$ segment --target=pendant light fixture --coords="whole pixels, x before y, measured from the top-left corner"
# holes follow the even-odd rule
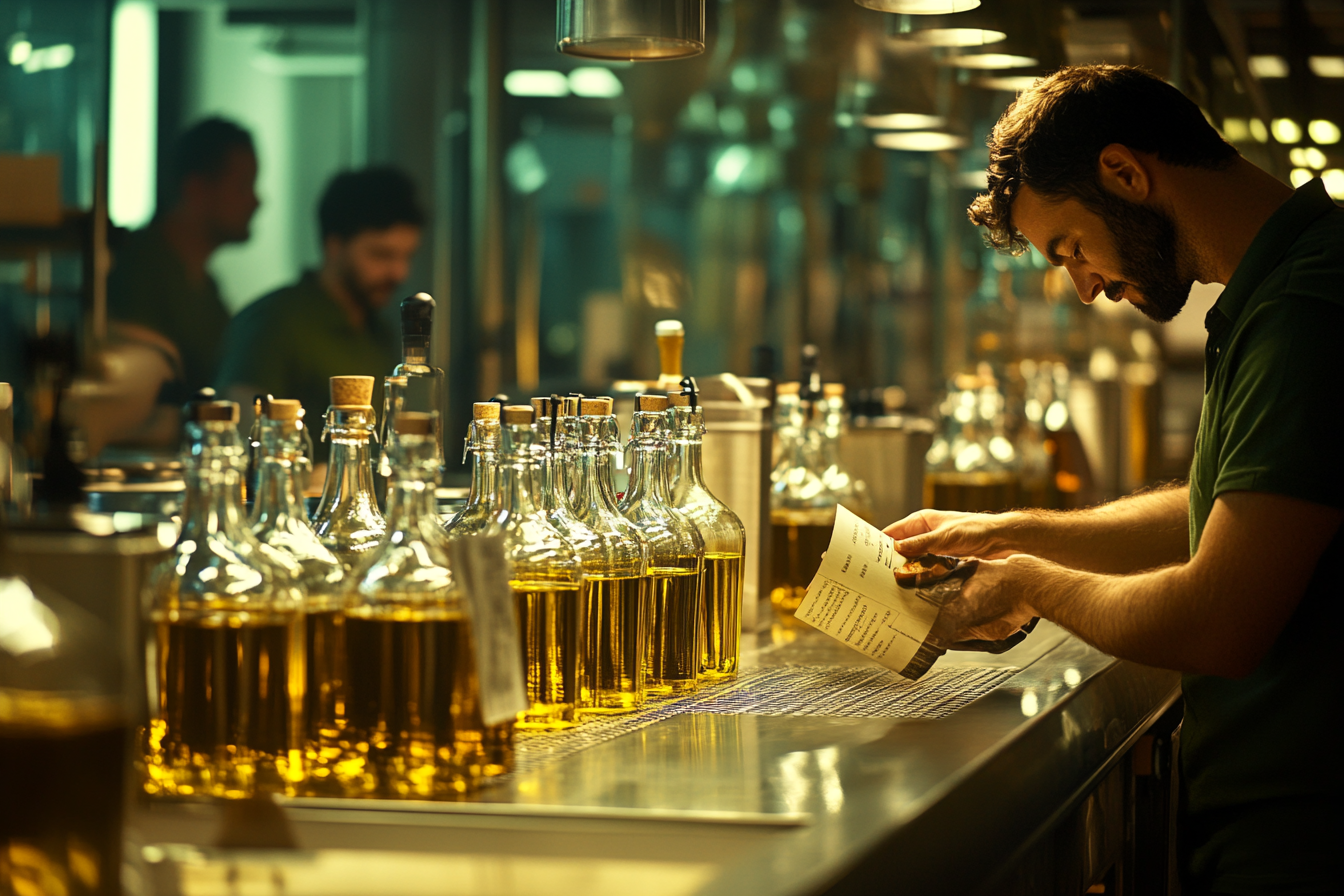
[[[557,0],[557,49],[567,55],[603,60],[644,61],[686,58],[703,52],[705,45],[705,0]]]
[[[968,11],[981,6],[981,0],[855,0],[858,5],[879,11],[912,15],[943,15]]]
[[[1005,40],[1007,33],[1003,22],[984,6],[972,11],[955,15],[919,16],[903,15],[892,17],[886,33],[893,43],[917,46],[947,48],[988,46]]]

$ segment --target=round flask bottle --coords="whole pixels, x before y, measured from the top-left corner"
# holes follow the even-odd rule
[[[378,507],[374,489],[372,443],[375,438],[375,414],[371,404],[374,380],[366,376],[337,376],[330,379],[331,405],[328,410],[323,438],[331,440],[331,451],[321,500],[313,519],[314,529],[320,539],[341,561],[348,573],[353,572],[367,559],[365,555],[379,546],[386,528],[386,523]]]

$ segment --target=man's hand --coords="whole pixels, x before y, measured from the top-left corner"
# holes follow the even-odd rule
[[[935,553],[958,557],[974,557],[984,559],[1001,559],[1018,552],[1009,539],[1009,532],[1016,518],[1015,514],[972,513],[924,509],[886,527],[883,532],[896,539],[896,549],[905,557],[912,558],[928,553]]]
[[[945,605],[935,624],[933,635],[945,644],[974,639],[996,641],[1009,637],[1038,614],[1031,605],[1033,586],[1040,577],[1034,574],[1049,563],[1020,553],[1005,560],[980,561],[974,573],[964,582],[959,596]]]

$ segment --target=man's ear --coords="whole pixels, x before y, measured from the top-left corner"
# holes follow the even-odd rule
[[[341,237],[335,234],[328,234],[322,238],[322,250],[324,261],[328,261],[333,260],[339,256],[344,248],[345,242]]]
[[[1110,144],[1102,149],[1098,159],[1098,169],[1099,181],[1103,188],[1131,202],[1140,203],[1148,199],[1153,187],[1149,162],[1122,144]]]

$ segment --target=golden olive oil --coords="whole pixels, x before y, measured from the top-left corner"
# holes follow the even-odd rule
[[[703,617],[701,603],[702,575],[696,568],[651,567],[653,607],[647,676],[647,692],[656,695],[678,695],[692,692],[697,688],[702,658],[702,635]]]
[[[771,515],[772,548],[771,603],[784,615],[791,616],[801,603],[811,582],[820,567],[822,555],[828,549],[833,527],[833,512],[829,521],[818,522],[813,514],[795,514],[787,512],[776,512]]]
[[[731,678],[737,675],[739,667],[740,643],[740,615],[742,580],[742,554],[709,552],[705,556],[703,579],[701,677],[712,680]]]
[[[511,581],[517,605],[520,644],[522,648],[524,681],[528,707],[520,717],[518,727],[532,729],[558,729],[571,727],[577,723],[580,684],[583,672],[583,641],[581,634],[583,619],[580,588],[575,584],[542,580]]]
[[[586,615],[584,631],[582,708],[584,712],[607,714],[631,712],[643,705],[646,694],[645,664],[647,645],[647,624],[651,615],[652,593],[648,577],[633,576],[621,577],[594,576],[583,579],[583,607]]]

